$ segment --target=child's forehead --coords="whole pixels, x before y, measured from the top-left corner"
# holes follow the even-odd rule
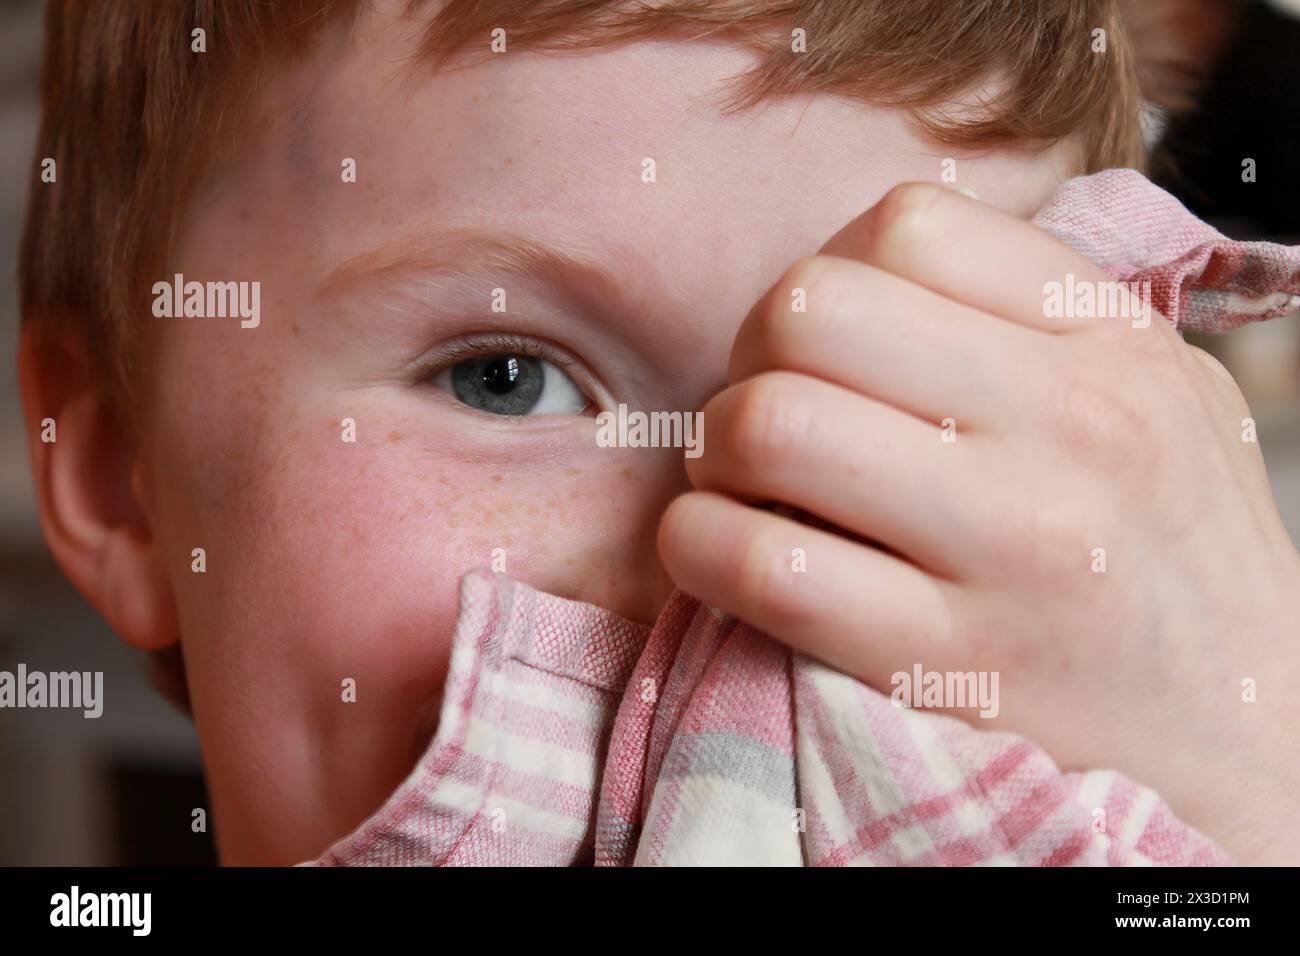
[[[253,206],[296,218],[303,234],[332,247],[335,264],[400,235],[458,228],[509,230],[588,250],[640,248],[670,271],[686,274],[704,244],[717,266],[770,272],[781,259],[809,252],[869,201],[874,178],[886,189],[894,157],[916,149],[901,117],[822,97],[772,101],[740,114],[726,114],[720,102],[728,80],[753,64],[746,53],[730,45],[669,40],[645,41],[574,56],[518,51],[432,74],[409,62],[404,33],[361,30],[345,56],[332,45],[290,76],[263,89],[275,120],[264,146],[244,159],[238,180],[266,200]],[[753,223],[781,221],[786,247],[767,257]],[[824,195],[827,181],[844,186],[843,196]],[[344,182],[343,163],[355,164],[355,182]]]
[[[728,158],[720,149],[771,140],[775,146],[791,140],[812,99],[805,96],[768,101],[756,110],[725,114],[723,99],[733,88],[729,81],[756,65],[754,57],[737,46],[719,42],[653,39],[571,54],[522,50],[493,55],[468,50],[437,74],[423,67],[407,30],[361,31],[350,53],[329,55],[305,66],[311,87],[299,86],[294,109],[282,119],[288,131],[301,138],[316,135],[337,143],[363,135],[379,136],[370,146],[394,144],[419,150],[410,157],[429,161],[473,147],[503,161],[563,161],[573,172],[607,167],[616,176],[622,156],[665,154],[680,161],[702,153],[720,172],[727,158],[732,165],[743,165],[747,156],[736,151]],[[859,119],[868,111],[858,106]]]
[[[338,268],[403,239],[458,230],[486,231],[578,251],[613,268],[632,263],[625,281],[666,308],[688,302],[702,310],[722,307],[722,297],[756,294],[796,258],[814,253],[826,239],[899,181],[938,178],[945,150],[925,144],[904,114],[822,94],[775,98],[736,114],[723,109],[729,81],[753,66],[752,55],[731,43],[658,38],[568,55],[524,50],[463,56],[436,74],[420,65],[410,25],[365,18],[352,32],[327,35],[312,56],[261,86],[271,123],[226,181],[246,217],[249,209],[266,236],[300,236],[295,261],[268,247],[266,257],[302,271],[306,293],[322,289]],[[1022,177],[999,175],[997,181],[1026,184]]]

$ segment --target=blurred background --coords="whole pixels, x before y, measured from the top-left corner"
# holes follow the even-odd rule
[[[192,809],[207,806],[195,733],[190,723],[148,686],[141,658],[118,641],[60,574],[42,542],[32,499],[14,356],[18,330],[15,267],[38,121],[37,83],[42,5],[36,0],[5,0],[0,5],[0,345],[0,669],[104,671],[105,697],[112,703],[99,720],[84,719],[79,711],[0,709],[0,865],[212,864],[215,860],[210,834],[189,832]],[[1153,177],[1231,237],[1300,243],[1300,77],[1295,51],[1300,48],[1300,0],[1229,4],[1191,1],[1176,27],[1207,51],[1199,110],[1165,124]],[[1225,361],[1250,401],[1278,503],[1293,539],[1300,542],[1300,316],[1294,315],[1221,337],[1196,340]],[[1241,181],[1244,158],[1256,159],[1257,182]]]

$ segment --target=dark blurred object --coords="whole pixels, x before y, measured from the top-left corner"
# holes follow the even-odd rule
[[[131,762],[121,762],[109,767],[106,774],[112,796],[112,827],[114,834],[114,861],[117,866],[214,866],[217,862],[209,821],[207,832],[194,833],[192,826],[192,809],[209,807],[202,775],[191,771],[165,768]]]
[[[1255,0],[1120,0],[1125,29],[1135,50],[1138,75],[1145,99],[1155,106],[1180,114],[1194,107],[1216,64],[1234,41],[1243,10]]]
[[[1179,62],[1195,67],[1182,75],[1198,90],[1187,108],[1175,110],[1151,162],[1151,177],[1222,232],[1237,239],[1300,244],[1300,192],[1293,177],[1300,164],[1300,72],[1294,59],[1300,44],[1300,0],[1235,0],[1196,0],[1183,7],[1181,16],[1166,21],[1176,35],[1170,42],[1190,55]],[[1300,498],[1300,477],[1278,469],[1278,448],[1285,449],[1284,462],[1300,442],[1300,421],[1294,412],[1300,397],[1300,336],[1295,315],[1246,327],[1228,336],[1189,336],[1189,341],[1215,354],[1225,363],[1241,387],[1274,452],[1274,489],[1285,509]],[[1245,160],[1253,160],[1253,176],[1243,176]],[[1293,533],[1300,528],[1300,516],[1291,515]],[[1134,3],[1135,14],[1145,7]]]
[[[1294,175],[1300,170],[1300,66],[1296,63],[1300,44],[1300,18],[1288,16],[1268,4],[1256,2],[1244,4],[1233,36],[1219,57],[1207,87],[1198,95],[1199,107],[1171,121],[1152,168],[1157,180],[1203,218],[1224,222],[1241,238],[1267,237],[1282,239],[1300,237],[1300,192]],[[1256,182],[1243,181],[1243,160],[1255,160]]]

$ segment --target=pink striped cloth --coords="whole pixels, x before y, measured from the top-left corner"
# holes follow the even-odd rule
[[[1172,320],[1179,329],[1206,332],[1226,332],[1246,323],[1280,316],[1300,309],[1300,249],[1272,243],[1232,241],[1188,211],[1179,201],[1133,170],[1117,169],[1064,182],[1032,221],[1106,270],[1113,279],[1133,283],[1150,282],[1150,304],[1155,311]]]
[[[476,570],[462,578],[460,613],[436,737],[409,778],[369,820],[312,862],[317,865],[1139,865],[1200,865],[1232,862],[1222,848],[1178,820],[1155,793],[1111,770],[1062,773],[1042,749],[1015,735],[982,731],[947,715],[895,707],[889,697],[795,652],[679,591],[673,595],[652,631],[598,607],[544,594],[503,576]],[[1066,182],[1034,220],[1124,281],[1150,281],[1152,307],[1185,327],[1219,331],[1300,306],[1300,248],[1228,241],[1138,174],[1121,170]]]

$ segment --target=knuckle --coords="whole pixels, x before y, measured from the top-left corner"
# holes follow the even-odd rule
[[[790,455],[809,424],[800,404],[782,373],[765,373],[734,388],[722,425],[722,441],[729,458],[739,467],[758,467]]]
[[[1107,469],[1131,464],[1143,451],[1152,447],[1157,430],[1153,417],[1155,409],[1143,409],[1127,392],[1122,384],[1099,384],[1077,377],[1067,379],[1059,390],[1055,426],[1058,437],[1075,455]]]
[[[904,183],[891,188],[877,205],[867,239],[868,256],[904,252],[924,241],[930,230],[934,219],[933,212],[943,193],[942,187],[924,183]]]
[[[770,361],[792,354],[808,339],[809,316],[825,310],[838,298],[840,284],[837,279],[837,272],[827,257],[814,256],[801,259],[792,264],[779,279],[766,307],[758,316],[758,337],[764,354]]]

